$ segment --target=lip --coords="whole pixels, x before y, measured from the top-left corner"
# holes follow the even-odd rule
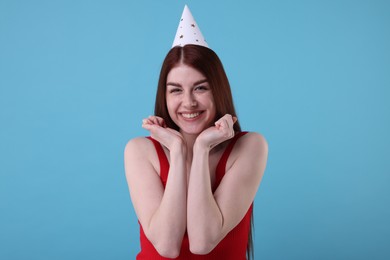
[[[179,112],[180,117],[187,121],[192,121],[196,120],[200,118],[204,112],[205,111],[181,111],[183,112]],[[200,114],[194,117],[187,117],[182,114]]]

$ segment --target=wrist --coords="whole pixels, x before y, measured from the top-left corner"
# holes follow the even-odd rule
[[[195,154],[199,152],[207,152],[207,153],[211,150],[211,146],[207,144],[202,142],[202,141],[197,139],[194,144],[193,150],[194,154]]]
[[[187,152],[186,146],[181,142],[177,142],[171,147],[170,152],[170,157],[176,157],[174,158],[181,157],[186,158]]]

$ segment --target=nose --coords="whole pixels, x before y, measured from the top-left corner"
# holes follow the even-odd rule
[[[194,97],[193,93],[188,93],[185,95],[184,102],[184,106],[187,108],[191,108],[196,107],[197,103],[195,96]]]

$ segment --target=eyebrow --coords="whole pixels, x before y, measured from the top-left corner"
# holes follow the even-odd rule
[[[202,79],[200,80],[199,80],[195,82],[194,82],[193,86],[194,86],[204,83],[208,81],[207,79]],[[173,82],[168,82],[167,81],[166,86],[170,85],[172,86],[181,87],[181,84]]]

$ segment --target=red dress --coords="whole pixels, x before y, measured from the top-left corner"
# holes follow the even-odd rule
[[[196,255],[190,252],[189,247],[189,241],[187,233],[185,233],[182,244],[180,254],[176,259],[185,260],[197,259],[208,260],[216,260],[220,259],[227,260],[242,260],[246,259],[246,250],[247,246],[251,215],[253,204],[252,204],[244,217],[238,225],[230,231],[210,253],[206,255]],[[144,233],[141,224],[140,227],[140,236],[141,250],[135,259],[142,260],[169,259],[159,255],[153,245],[147,238]],[[213,191],[215,191],[222,179],[225,173],[226,163],[236,141],[247,132],[240,132],[231,140],[218,163],[216,170],[216,179]],[[153,139],[148,137],[154,143],[158,156],[160,164],[160,178],[165,188],[165,185],[167,180],[169,168],[169,163],[162,147],[160,143]]]

